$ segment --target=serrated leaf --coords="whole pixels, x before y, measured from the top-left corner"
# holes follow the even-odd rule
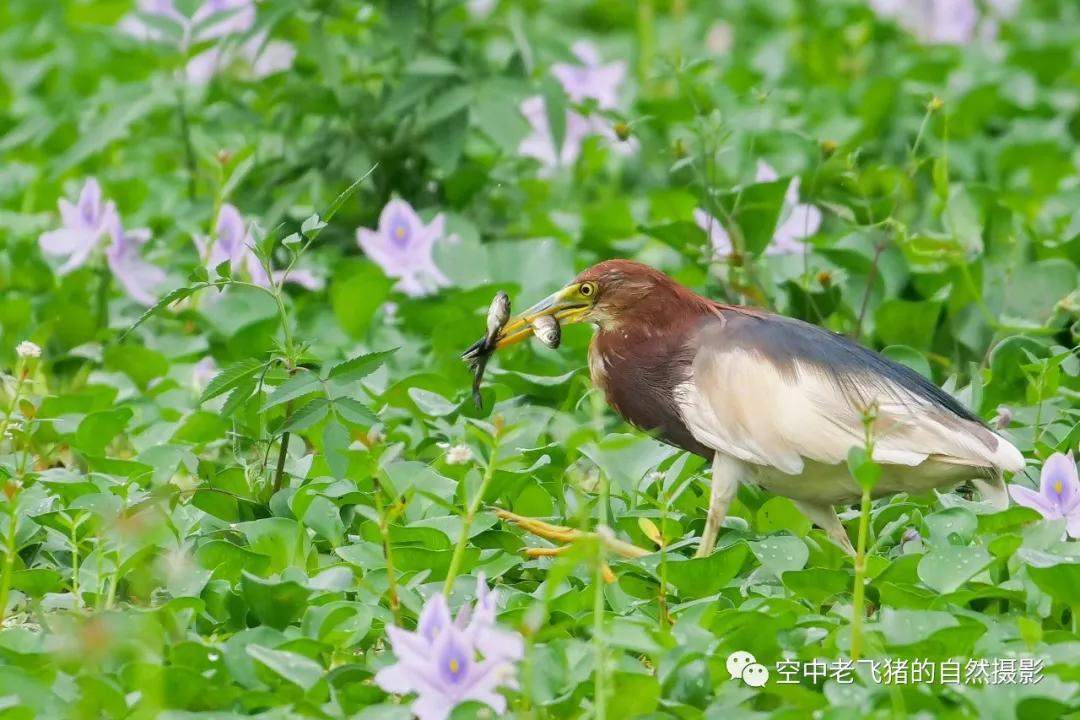
[[[350,441],[349,432],[334,418],[325,427],[323,433],[323,447],[325,460],[332,475],[337,479],[343,479],[347,471],[349,462],[347,452]]]
[[[283,383],[275,388],[260,410],[264,412],[271,408],[311,393],[317,391],[320,387],[320,378],[314,373],[307,370],[302,370],[290,377]]]
[[[189,297],[197,291],[207,286],[203,284],[175,289],[167,294],[159,300],[152,306],[143,312],[137,320],[119,336],[118,342],[122,343],[128,335],[154,314],[173,304]]]
[[[395,352],[395,349],[365,354],[352,358],[334,366],[327,376],[327,380],[336,380],[342,382],[354,382],[365,377],[378,368],[384,361],[388,357]]]
[[[305,429],[319,422],[327,415],[330,405],[329,400],[323,396],[315,399],[303,406],[291,415],[284,425],[280,428],[280,432],[291,432]]]
[[[227,367],[210,381],[201,396],[199,402],[203,403],[233,389],[265,367],[266,361],[255,359],[246,359],[233,364]]]
[[[379,420],[377,415],[365,404],[357,400],[350,398],[339,398],[334,401],[334,407],[337,413],[344,419],[351,423],[359,425],[368,426],[375,423]]]

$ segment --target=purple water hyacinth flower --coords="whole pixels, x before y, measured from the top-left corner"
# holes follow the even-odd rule
[[[1048,519],[1066,519],[1067,534],[1073,538],[1080,538],[1080,479],[1071,452],[1067,455],[1062,453],[1054,453],[1046,461],[1041,470],[1039,491],[1015,484],[1009,485],[1009,493],[1018,504],[1034,509]]]
[[[521,141],[518,150],[521,155],[534,158],[540,161],[544,169],[544,175],[550,175],[556,168],[572,166],[580,155],[583,141],[590,131],[589,122],[579,114],[568,110],[563,143],[557,154],[554,140],[547,117],[546,103],[541,95],[525,99],[518,107],[532,128],[532,133]]]
[[[250,76],[255,80],[290,69],[296,56],[296,49],[290,44],[283,41],[267,41],[266,33],[258,33],[238,46],[221,46],[210,48],[192,58],[185,67],[186,78],[193,84],[205,84],[220,70],[233,64],[238,63],[248,68]]]
[[[357,242],[366,255],[382,269],[386,276],[398,279],[395,289],[414,297],[422,296],[451,285],[450,281],[435,264],[433,254],[434,244],[443,239],[445,234],[445,217],[440,213],[426,226],[409,203],[400,199],[393,199],[387,203],[381,212],[377,229],[357,228]],[[444,238],[451,241],[455,238]]]
[[[252,283],[265,287],[285,281],[294,283],[310,290],[319,290],[322,286],[321,281],[308,270],[293,270],[286,277],[283,271],[275,271],[269,277],[254,250],[254,239],[237,207],[225,202],[219,211],[213,239],[197,236],[193,238],[201,258],[212,277],[222,262],[228,262],[234,276],[246,272]]]
[[[469,700],[484,703],[500,714],[506,710],[506,701],[498,689],[516,687],[514,680],[514,665],[523,655],[523,642],[518,634],[499,630],[495,623],[496,595],[488,590],[482,575],[478,580],[476,606],[464,605],[454,621],[445,599],[440,593],[429,599],[423,608],[415,633],[392,626],[386,628],[397,662],[379,671],[375,678],[376,684],[385,691],[398,694],[416,694],[410,709],[422,720],[445,720],[456,705]]]
[[[799,202],[800,179],[796,176],[790,182],[785,192],[785,198],[779,221],[772,238],[765,250],[766,255],[780,255],[805,252],[806,246],[803,240],[817,232],[822,221],[822,213],[817,207]],[[702,209],[694,209],[693,217],[696,223],[707,234],[716,257],[728,257],[733,251],[733,246],[729,235],[720,221]],[[764,161],[758,161],[755,182],[764,183],[776,181],[779,177],[775,170]]]
[[[125,230],[119,218],[115,216],[110,229],[111,243],[105,250],[107,263],[114,277],[133,300],[147,306],[154,304],[158,298],[157,290],[166,279],[165,271],[141,259],[140,249],[149,239],[151,235],[148,229]]]
[[[695,223],[707,234],[715,257],[722,258],[730,256],[733,251],[733,246],[729,235],[719,220],[702,209],[698,208],[693,211]]]
[[[893,20],[925,44],[965,44],[975,37],[980,18],[979,10],[975,0],[869,0],[872,8],[879,17]]]
[[[784,206],[782,210],[779,223],[770,242],[765,251],[767,255],[778,255],[802,253],[807,249],[803,240],[817,232],[822,222],[822,213],[817,207],[800,202],[800,177],[793,177],[790,182],[785,193]],[[759,160],[757,165],[756,182],[772,182],[778,179],[776,171],[764,161]]]
[[[254,27],[256,16],[254,0],[203,0],[190,18],[181,14],[170,0],[138,0],[138,13],[171,21],[177,25],[177,38],[169,38],[158,28],[146,22],[137,14],[124,17],[119,24],[121,30],[143,41],[176,41],[182,51],[193,45],[248,32]],[[190,59],[185,68],[185,76],[192,84],[201,84],[209,81],[220,69],[238,62],[248,67],[252,77],[258,79],[291,68],[296,52],[292,45],[282,41],[267,41],[266,33],[258,33],[239,45],[225,43],[207,49]]]
[[[569,99],[575,103],[581,103],[588,99],[595,99],[601,109],[611,109],[617,105],[617,91],[626,74],[626,65],[622,60],[604,64],[596,47],[588,41],[577,41],[571,48],[572,52],[583,64],[556,63],[551,68],[551,72],[559,81]]]
[[[60,274],[65,274],[85,264],[87,260],[103,238],[109,234],[118,216],[114,202],[103,200],[101,188],[96,179],[91,177],[85,183],[75,204],[62,197],[58,202],[62,225],[60,229],[43,233],[39,238],[39,243],[43,251],[49,255],[66,256],[66,260],[58,270]]]

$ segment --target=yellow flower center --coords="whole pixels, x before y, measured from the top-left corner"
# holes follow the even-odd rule
[[[405,228],[400,226],[395,229],[395,234],[398,239],[403,239],[406,233]]]
[[[1061,494],[1063,489],[1062,483],[1059,481],[1054,484],[1054,489],[1057,494]]]
[[[460,662],[456,659],[451,659],[449,663],[449,668],[451,672],[456,674],[460,668]]]

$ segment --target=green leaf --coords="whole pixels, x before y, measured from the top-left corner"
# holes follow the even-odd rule
[[[941,304],[932,300],[913,301],[891,298],[883,302],[875,311],[875,332],[882,342],[889,345],[906,345],[919,350],[929,350],[941,309]]]
[[[271,649],[255,645],[250,645],[245,649],[250,656],[283,678],[297,685],[307,691],[311,690],[322,678],[324,670],[318,663],[302,655],[290,652]]]
[[[725,548],[716,551],[707,557],[680,561],[669,561],[667,565],[667,578],[669,583],[678,590],[680,596],[687,599],[710,596],[717,593],[733,580],[743,565],[750,550],[744,542],[738,542]]]
[[[143,312],[131,326],[121,333],[118,338],[118,342],[123,343],[127,336],[153,315],[180,301],[189,297],[197,291],[206,287],[206,284],[198,284],[193,286],[180,288],[172,291],[165,295],[152,306]]]
[[[334,366],[327,375],[327,380],[335,380],[339,382],[356,382],[371,374],[391,355],[396,351],[396,349],[370,353],[356,356]]]
[[[112,410],[101,411],[89,414],[81,421],[76,432],[74,445],[82,451],[90,455],[102,455],[107,444],[124,430],[133,415],[133,411],[127,407],[119,407]]]
[[[987,567],[995,558],[983,547],[946,546],[933,549],[920,560],[918,567],[918,574],[921,581],[932,589],[942,594],[953,592]]]
[[[317,397],[293,412],[278,430],[280,433],[304,430],[319,422],[326,417],[331,407],[330,402],[326,397]]]
[[[350,423],[362,426],[367,427],[378,422],[379,418],[369,407],[360,401],[349,398],[339,398],[334,401],[333,406],[334,410],[341,418]]]
[[[320,378],[314,373],[301,368],[296,374],[290,377],[283,383],[275,388],[261,408],[262,413],[273,407],[315,392],[321,388]]]
[[[349,466],[348,447],[351,441],[348,431],[335,418],[328,422],[324,429],[323,436],[323,448],[325,461],[333,476],[338,479],[344,478]]]
[[[227,392],[240,385],[258,373],[266,367],[266,361],[252,358],[235,363],[225,368],[208,383],[199,400],[202,403]]]
[[[750,547],[754,554],[762,565],[772,571],[778,578],[782,578],[785,572],[803,569],[809,557],[809,550],[805,542],[799,538],[790,536],[780,535],[760,541],[750,543]]]
[[[293,581],[263,580],[244,570],[241,575],[241,589],[246,604],[262,624],[281,630],[302,615],[311,592],[308,588]]]

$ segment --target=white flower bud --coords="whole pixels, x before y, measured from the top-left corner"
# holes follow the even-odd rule
[[[27,340],[19,343],[16,348],[17,355],[21,358],[39,358],[42,353],[42,349],[36,344]]]
[[[473,460],[473,452],[467,445],[459,444],[451,447],[447,450],[446,457],[447,464],[456,465],[465,464]]]

